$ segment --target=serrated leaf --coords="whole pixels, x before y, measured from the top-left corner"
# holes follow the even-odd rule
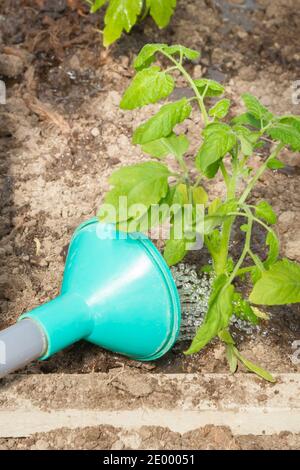
[[[191,113],[191,106],[186,98],[182,98],[181,100],[167,104],[161,107],[158,113],[136,129],[133,135],[133,143],[141,145],[164,137],[168,137],[172,132],[175,125],[184,121]]]
[[[231,103],[229,99],[222,99],[213,106],[209,111],[209,116],[219,118],[217,119],[221,119],[225,117],[228,113],[230,106]]]
[[[279,261],[272,265],[269,270],[263,272],[260,279],[256,283],[250,295],[249,299],[252,303],[260,305],[282,305],[300,302],[300,264],[285,259],[280,261]]]
[[[293,151],[300,151],[300,132],[294,127],[292,125],[280,122],[277,122],[265,131],[271,138],[291,147]]]
[[[123,31],[130,32],[132,28],[135,24],[137,20],[138,15],[141,13],[143,5],[143,0],[111,0],[107,9],[104,20],[105,24],[105,27],[103,31],[103,43],[105,47],[107,47],[118,39],[119,39]]]
[[[219,130],[212,133],[207,137],[205,139],[197,154],[196,159],[196,164],[197,168],[204,172],[206,171],[208,167],[222,158],[233,148],[236,143],[236,137],[231,133],[227,132],[223,130]]]
[[[262,201],[256,206],[255,211],[255,215],[259,218],[263,219],[264,220],[270,224],[275,224],[277,220],[277,217],[273,209],[270,204],[266,201]]]
[[[138,71],[150,66],[153,62],[155,59],[155,53],[156,53],[163,50],[168,47],[166,44],[161,44],[157,43],[157,44],[153,43],[155,44],[146,44],[141,50],[136,58],[134,62],[134,68]]]
[[[259,120],[263,120],[267,122],[268,122],[273,118],[273,114],[269,112],[269,111],[266,107],[262,105],[258,99],[250,93],[246,93],[242,95],[242,98],[246,107],[248,112],[256,119]]]
[[[273,383],[276,381],[272,375],[270,373],[259,366],[250,361],[240,354],[238,350],[234,347],[234,352],[237,357],[244,365],[247,369],[266,380]]]
[[[232,304],[232,297],[234,289],[232,285],[225,287],[225,284],[227,280],[226,276],[223,275],[215,280],[209,302],[209,308],[203,323],[198,330],[189,349],[184,354],[192,354],[197,352],[200,350],[223,329],[227,328],[232,312],[233,307]]]
[[[158,26],[159,28],[163,28],[168,25],[168,24],[176,6],[177,0],[146,0],[146,6],[149,10],[150,14]]]
[[[260,120],[255,118],[252,114],[248,113],[244,113],[240,115],[233,118],[231,122],[234,124],[244,125],[248,125],[252,127],[257,129],[261,129],[261,124]]]
[[[118,216],[118,220],[120,220],[119,207],[119,199],[122,195],[127,198],[127,204],[128,208],[134,204],[144,204],[146,209],[152,204],[158,203],[168,193],[168,178],[170,173],[167,167],[157,162],[145,162],[118,169],[112,174],[109,181],[114,187],[106,194],[105,203],[111,204],[116,208]],[[121,220],[127,220],[128,214]]]
[[[272,158],[267,162],[267,166],[269,169],[276,170],[281,169],[285,167],[285,164],[276,158]]]
[[[200,53],[198,51],[185,47],[181,45],[171,45],[173,46],[169,46],[166,50],[167,53],[171,55],[178,54],[191,61],[196,60],[200,57]]]
[[[142,145],[142,150],[146,153],[152,155],[153,157],[160,158],[166,157],[168,155],[173,155],[177,157],[180,157],[185,154],[189,147],[189,141],[185,135],[178,135],[172,134],[168,137],[167,137],[152,141],[146,144]]]
[[[231,128],[228,124],[221,122],[212,122],[205,127],[202,132],[202,136],[206,138],[207,137],[208,137],[212,134],[216,133],[219,131],[228,132],[229,134],[232,130]]]
[[[280,123],[291,125],[293,127],[299,132],[300,132],[300,116],[294,115],[290,115],[286,116],[281,116],[279,120]]]
[[[90,8],[90,12],[93,13],[97,12],[105,3],[107,3],[108,0],[94,0]]]
[[[194,82],[198,90],[203,97],[210,97],[219,96],[223,94],[225,90],[225,89],[222,85],[215,81],[210,79],[195,79]]]
[[[158,102],[160,99],[165,98],[171,94],[174,88],[174,80],[172,76],[160,71],[159,67],[154,67],[153,67],[139,71],[135,76],[123,96],[120,106],[123,109],[128,109],[130,110],[144,106],[149,104]]]

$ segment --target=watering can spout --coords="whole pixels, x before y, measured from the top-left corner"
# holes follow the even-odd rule
[[[121,234],[113,227],[102,224],[95,218],[78,227],[71,240],[67,257],[61,293],[57,298],[21,316],[17,325],[0,333],[0,346],[7,343],[8,366],[2,365],[0,355],[0,376],[18,368],[34,359],[45,360],[57,352],[82,339],[107,349],[141,361],[154,360],[166,353],[173,345],[179,332],[180,320],[180,305],[178,293],[170,271],[159,252],[148,238],[140,234]]]

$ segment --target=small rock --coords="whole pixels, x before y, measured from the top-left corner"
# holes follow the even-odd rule
[[[97,137],[101,134],[100,133],[99,129],[95,127],[96,128],[91,129],[91,135],[96,138]]]
[[[193,74],[194,78],[200,78],[202,75],[202,69],[201,65],[196,65],[194,68]]]
[[[23,73],[24,69],[24,64],[20,57],[14,56],[15,55],[0,54],[0,75],[4,75],[3,76],[12,78],[17,76]]]
[[[295,217],[295,215],[293,211],[284,211],[279,217],[278,222],[282,225],[287,229],[288,229],[293,222]]]
[[[78,55],[74,54],[70,59],[68,65],[72,70],[80,71],[81,67],[80,65],[80,61]]]

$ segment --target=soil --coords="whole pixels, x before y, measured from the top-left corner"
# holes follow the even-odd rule
[[[145,426],[140,429],[138,433],[133,431],[125,431],[111,426],[89,427],[78,430],[72,430],[64,428],[54,432],[34,434],[30,438],[8,439],[0,439],[0,450],[63,450],[81,449],[94,450],[165,450],[217,450],[221,449],[228,450],[292,450],[300,448],[300,435],[284,432],[270,436],[257,436],[251,435],[233,436],[228,427],[209,425],[183,434],[177,433],[163,427]]]
[[[148,42],[180,43],[202,51],[199,62],[187,64],[194,77],[207,76],[224,82],[236,110],[241,107],[240,93],[251,91],[274,112],[300,114],[300,104],[292,104],[292,86],[299,78],[300,55],[299,32],[300,25],[299,0],[247,1],[179,0],[176,12],[168,28],[159,31],[149,19],[135,27],[131,35],[126,36],[108,51],[104,50],[97,29],[102,20],[101,15],[87,15],[83,2],[73,2],[74,8],[67,7],[65,0],[2,0],[0,7],[0,76],[7,84],[7,104],[0,105],[1,199],[0,232],[0,329],[14,323],[20,314],[58,295],[70,236],[79,223],[95,214],[108,185],[107,179],[114,168],[147,159],[138,148],[131,145],[132,130],[158,107],[152,105],[143,113],[121,111],[118,106],[122,94],[133,74],[132,60],[141,47]],[[77,344],[47,361],[29,367],[26,373],[77,372],[106,372],[123,364],[141,371],[174,372],[219,372],[227,370],[222,345],[216,342],[207,347],[201,354],[186,358],[182,353],[187,344],[180,343],[166,356],[155,363],[147,364],[137,363],[84,343]],[[300,192],[299,188],[300,156],[287,153],[283,156],[287,166],[282,170],[266,174],[254,191],[253,200],[263,198],[272,203],[279,216],[278,231],[283,255],[300,262]],[[299,371],[300,366],[292,360],[294,341],[300,338],[299,306],[272,309],[271,321],[253,335],[240,334],[238,338],[239,348],[248,357],[275,372]],[[271,443],[266,436],[263,440],[240,438],[233,444],[243,448],[259,446],[288,447],[294,445],[299,437],[277,436]],[[37,443],[51,440],[51,446],[60,447],[54,434],[48,437],[35,435],[32,440],[8,441],[5,445],[19,448],[42,445]],[[195,115],[184,124],[192,142],[190,166],[197,141],[199,121]],[[110,429],[87,429],[86,433],[95,433],[95,447],[99,446],[100,436],[106,435],[111,445]],[[174,442],[183,447],[186,437],[171,435],[166,436],[167,446]],[[217,180],[210,189],[216,195],[222,194],[223,186]],[[76,446],[77,432],[72,430],[69,446]],[[203,434],[214,430],[199,430],[199,447]],[[260,247],[262,239],[258,231],[255,246]],[[177,88],[174,98],[181,95],[183,88]],[[260,158],[258,154],[252,161],[257,165]],[[3,68],[3,54],[7,59]]]

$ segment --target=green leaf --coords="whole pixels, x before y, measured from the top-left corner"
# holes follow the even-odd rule
[[[170,136],[176,124],[183,122],[191,113],[191,106],[186,98],[182,98],[181,100],[167,104],[161,107],[158,113],[136,129],[133,135],[133,143],[142,145],[161,138]]]
[[[279,240],[275,233],[272,231],[273,232],[268,232],[266,239],[266,244],[268,245],[269,249],[268,255],[266,260],[264,261],[264,265],[267,269],[273,264],[277,261],[279,255],[280,249],[280,245]]]
[[[171,94],[174,88],[174,79],[169,75],[160,71],[159,67],[154,67],[153,67],[139,71],[133,79],[130,85],[124,93],[120,106],[123,109],[128,109],[130,110],[141,107],[148,104],[155,103],[161,99],[165,98]]]
[[[110,2],[106,12],[104,20],[105,24],[105,27],[103,31],[103,43],[105,47],[107,47],[118,39],[119,39],[123,31],[124,30],[129,33],[136,22],[138,17],[142,10],[143,4],[143,0],[110,0]]]
[[[222,85],[215,81],[210,79],[195,79],[194,82],[198,90],[203,97],[210,97],[219,96],[223,94],[225,90],[225,89]]]
[[[241,146],[241,150],[244,156],[251,156],[253,153],[253,147],[251,143],[248,139],[241,135],[239,135],[239,139]]]
[[[291,147],[293,151],[300,151],[300,132],[296,129],[292,125],[280,122],[277,122],[265,131],[272,139],[280,142]]]
[[[201,204],[206,205],[208,200],[208,195],[204,188],[199,186],[200,187],[193,188],[192,192],[193,196],[193,200],[194,204]]]
[[[182,260],[185,256],[187,252],[186,247],[186,241],[185,239],[181,239],[175,240],[171,239],[166,241],[164,252],[164,257],[169,266],[175,265],[176,264]]]
[[[146,6],[150,14],[156,23],[159,28],[165,28],[169,23],[170,19],[173,14],[176,7],[177,0],[146,0]]]
[[[241,319],[249,322],[255,325],[259,323],[259,321],[252,308],[247,300],[243,299],[242,295],[238,292],[235,292],[233,296],[233,314],[237,317]]]
[[[107,3],[107,0],[94,0],[91,6],[90,11],[91,13],[95,13],[96,12],[106,3]]]
[[[285,124],[287,124],[293,127],[299,132],[300,132],[300,116],[290,115],[288,116],[284,116],[280,117],[279,122]]]
[[[222,122],[212,122],[205,127],[202,132],[203,137],[208,137],[213,134],[218,132],[219,131],[227,132],[228,133],[232,132],[232,131],[231,127],[227,124]]]
[[[109,181],[114,187],[113,189],[108,192],[105,198],[105,203],[112,204],[118,212],[119,207],[119,197],[123,196],[127,197],[127,204],[128,208],[133,204],[144,204],[147,209],[152,204],[158,203],[168,193],[168,178],[170,173],[167,167],[157,162],[145,162],[118,169],[112,174]],[[120,214],[118,213],[119,220],[126,220],[126,218],[120,218]]]
[[[261,201],[256,207],[255,210],[256,217],[257,217],[264,220],[268,223],[271,224],[275,224],[277,220],[277,217],[273,209],[269,203],[265,201]]]
[[[151,227],[156,227],[163,223],[167,219],[169,219],[172,214],[169,207],[173,204],[174,195],[175,191],[175,187],[169,187],[168,190],[167,195],[160,200],[158,204],[151,204],[146,212],[132,216],[125,227],[119,224],[119,228],[124,231],[131,232],[138,232],[147,233]]]
[[[238,366],[238,361],[236,356],[234,352],[234,348],[233,345],[228,344],[226,348],[226,356],[229,366],[230,371],[233,375],[236,371]]]
[[[212,201],[208,209],[208,214],[211,216],[215,214],[220,206],[222,205],[222,202],[220,198],[218,197]]]
[[[176,185],[174,195],[172,202],[174,204],[178,204],[183,205],[188,203],[189,201],[188,188],[186,184],[180,183]]]
[[[209,302],[209,307],[204,321],[198,330],[189,349],[184,354],[192,354],[197,352],[200,350],[221,331],[227,327],[233,310],[232,299],[234,288],[232,285],[225,287],[228,278],[224,275],[221,275],[215,280]]]
[[[234,212],[237,210],[238,206],[238,201],[235,199],[230,199],[218,206],[215,212],[215,215],[224,216],[228,215],[229,213]]]
[[[266,107],[262,105],[258,99],[250,93],[246,93],[242,95],[242,98],[246,107],[248,112],[256,119],[259,120],[263,120],[267,122],[268,122],[273,118],[273,114],[269,112],[269,111]]]
[[[134,62],[134,68],[138,71],[148,67],[154,62],[156,53],[161,51],[169,47],[165,44],[154,43],[152,44],[146,44],[141,50],[136,58]]]
[[[173,155],[177,157],[180,157],[185,154],[189,147],[189,141],[185,135],[178,135],[172,134],[168,137],[167,137],[152,141],[146,144],[142,145],[142,150],[146,153],[152,155],[153,157],[160,158],[166,157],[168,155]]]
[[[205,138],[204,142],[200,148],[196,157],[196,165],[198,169],[205,173],[209,166],[216,162],[222,158],[233,148],[236,143],[236,138],[233,134],[223,130],[219,130],[212,133],[207,137]]]
[[[223,329],[225,330],[220,331],[218,335],[220,339],[228,345],[234,345],[235,343],[235,342],[232,337],[230,333],[227,329]]]
[[[225,117],[228,113],[230,106],[231,103],[229,99],[222,99],[213,106],[209,111],[209,115],[216,118],[221,119]]]
[[[272,265],[269,270],[263,272],[260,279],[256,283],[250,295],[249,299],[252,303],[260,305],[282,305],[296,303],[300,302],[300,265],[285,259],[280,261],[279,261]]]
[[[285,167],[285,164],[276,158],[273,158],[268,161],[267,166],[269,169],[276,170],[280,169]]]
[[[261,129],[261,124],[260,120],[255,118],[252,114],[248,113],[244,113],[232,119],[232,124],[247,125],[257,129]]]
[[[166,52],[171,55],[173,55],[178,54],[191,61],[196,60],[200,57],[200,53],[198,51],[185,47],[181,45],[174,45],[166,48]]]
[[[234,347],[234,352],[237,357],[244,365],[247,369],[266,380],[273,383],[276,381],[272,375],[270,373],[259,366],[258,366],[241,355],[239,351],[235,348]]]

